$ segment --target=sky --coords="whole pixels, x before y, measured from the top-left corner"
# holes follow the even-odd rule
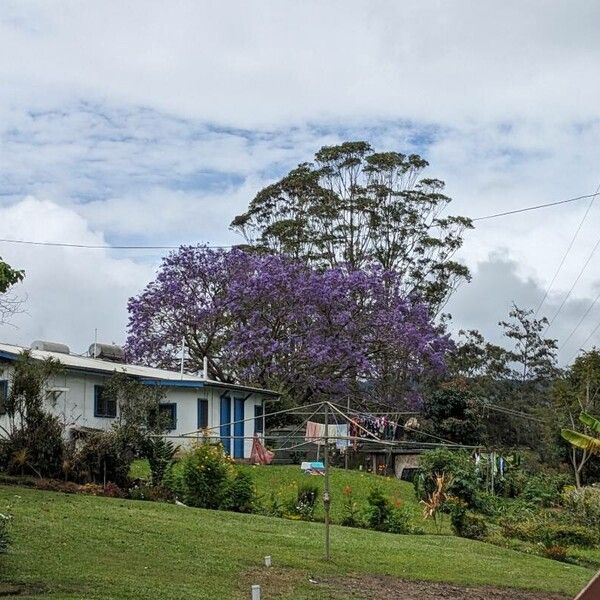
[[[321,146],[349,140],[368,140],[375,149],[419,153],[431,163],[425,175],[445,180],[452,213],[474,217],[595,193],[600,184],[600,39],[597,34],[600,4],[591,0],[478,2],[411,1],[242,1],[44,2],[2,0],[0,12],[0,239],[119,245],[233,244],[242,241],[227,227],[234,216],[243,211],[256,192],[314,154]],[[448,305],[452,329],[479,328],[492,342],[502,340],[497,322],[506,317],[512,303],[536,309],[548,291],[539,313],[553,320],[546,334],[559,340],[561,362],[570,361],[580,348],[600,344],[600,287],[600,226],[600,197],[590,205],[590,199],[481,222],[467,236],[459,257],[472,269],[472,282],[461,286]],[[75,353],[87,350],[97,328],[99,341],[122,343],[126,336],[127,300],[153,279],[162,251],[60,248],[0,242],[0,257],[27,272],[25,280],[14,291],[24,300],[22,312],[0,327],[1,341],[26,344],[38,338],[67,343]],[[580,223],[580,230],[558,274],[554,276]]]

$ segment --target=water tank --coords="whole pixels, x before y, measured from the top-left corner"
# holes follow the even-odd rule
[[[119,362],[124,360],[124,352],[121,347],[113,344],[94,343],[89,346],[89,356],[105,360]]]
[[[36,340],[32,342],[31,347],[32,350],[38,350],[63,354],[70,354],[70,350],[68,346],[64,344],[60,343],[40,340]]]

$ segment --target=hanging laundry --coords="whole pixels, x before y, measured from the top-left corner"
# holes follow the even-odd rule
[[[324,424],[314,422],[310,421],[307,421],[306,426],[305,441],[320,444],[322,443],[322,439],[324,436]]]
[[[258,435],[259,434],[254,434],[251,452],[250,459],[251,464],[270,464],[274,457],[274,453],[266,448],[263,444]]]
[[[348,424],[339,424],[335,426],[336,431],[334,437],[336,438],[335,441],[336,448],[340,450],[346,450],[349,445],[349,438],[348,440],[349,429]]]

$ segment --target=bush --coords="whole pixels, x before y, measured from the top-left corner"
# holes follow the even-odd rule
[[[523,499],[543,507],[548,507],[557,505],[560,503],[562,488],[569,483],[570,478],[565,475],[546,474],[540,473],[529,478],[526,484],[522,494]]]
[[[370,491],[367,497],[368,507],[366,511],[366,523],[369,528],[380,531],[387,531],[389,522],[391,516],[392,510],[389,500],[384,495],[380,487],[373,487]]]
[[[10,539],[9,524],[11,517],[0,513],[0,554],[4,554],[8,552],[10,545]]]
[[[319,494],[319,486],[311,481],[306,481],[300,483],[298,486],[295,501],[290,512],[297,515],[304,520],[313,520],[317,501]]]
[[[170,441],[165,440],[163,437],[151,437],[143,442],[143,451],[148,460],[151,474],[151,482],[156,486],[161,484],[167,471],[171,465],[178,448]]]
[[[566,547],[558,545],[550,545],[548,546],[543,546],[543,553],[546,558],[563,562],[567,560],[568,551]]]
[[[451,511],[451,523],[454,531],[458,536],[471,539],[482,540],[486,538],[488,533],[488,529],[487,524],[483,516],[472,512],[468,511],[464,505],[460,504],[456,504]]]
[[[391,508],[388,518],[386,531],[398,534],[405,534],[416,533],[411,526],[411,513],[405,508],[398,506]]]
[[[255,501],[255,491],[252,478],[249,473],[239,471],[227,487],[221,508],[231,511],[243,513],[251,513],[253,509]]]
[[[552,522],[552,516],[541,514],[534,518],[530,518],[525,520],[505,519],[500,522],[504,536],[522,540],[527,542],[540,543],[546,547],[553,546],[567,546],[594,547],[598,542],[598,533],[596,528],[592,529],[580,526],[576,526],[562,523]]]
[[[167,501],[172,499],[172,495],[168,489],[162,486],[157,486],[145,484],[139,484],[129,488],[129,497],[134,500],[153,501]]]
[[[447,491],[450,495],[454,496],[467,503],[468,506],[474,506],[478,490],[478,480],[476,468],[468,453],[460,451],[453,451],[446,449],[438,449],[426,453],[421,456],[419,468],[414,479],[415,491],[420,500],[425,500],[432,495],[436,487],[436,474],[444,474],[452,478],[452,482]]]
[[[351,486],[345,486],[342,491],[344,497],[343,506],[343,515],[341,521],[341,525],[351,527],[359,527],[363,525],[359,515],[359,511],[357,503],[353,500],[353,491]]]
[[[190,506],[214,509],[219,509],[226,498],[228,482],[233,470],[231,460],[226,454],[221,444],[212,444],[204,443],[195,447],[184,456],[181,462],[183,495],[183,501]]]
[[[594,486],[588,486],[578,490],[574,487],[570,487],[563,490],[561,501],[563,505],[569,512],[573,520],[589,527],[597,527],[600,522],[600,487]]]

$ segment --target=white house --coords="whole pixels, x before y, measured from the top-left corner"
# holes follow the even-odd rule
[[[110,353],[111,347],[96,345],[109,352],[97,352],[90,346],[92,357],[71,354],[67,346],[45,342],[33,342],[31,349],[0,343],[0,425],[6,425],[7,420],[4,401],[8,393],[15,361],[21,352],[30,349],[32,358],[41,359],[51,357],[61,362],[64,367],[62,374],[49,383],[46,393],[47,408],[61,419],[68,428],[108,429],[117,417],[116,401],[103,395],[103,385],[116,372],[125,373],[145,384],[161,386],[167,393],[160,407],[169,414],[171,426],[166,435],[179,445],[190,444],[203,434],[187,437],[178,437],[202,429],[208,429],[211,437],[220,438],[227,452],[234,458],[250,458],[253,434],[263,432],[264,402],[279,395],[271,391],[242,385],[217,382],[200,376],[113,361],[117,353]],[[112,359],[94,358],[94,354]]]

